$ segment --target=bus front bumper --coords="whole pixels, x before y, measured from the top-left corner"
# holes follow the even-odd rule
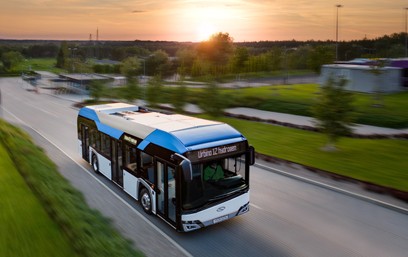
[[[182,221],[183,231],[185,232],[189,232],[195,230],[212,225],[219,223],[232,218],[243,214],[249,211],[249,202],[247,202],[247,203],[240,207],[237,211],[212,218],[208,220],[203,221],[199,220],[196,220]]]

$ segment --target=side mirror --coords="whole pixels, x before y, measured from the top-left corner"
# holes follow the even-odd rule
[[[180,164],[181,168],[183,172],[183,175],[186,182],[191,181],[193,180],[192,169],[191,162],[188,160],[184,159]]]
[[[255,150],[253,146],[249,146],[249,163],[250,165],[254,165],[255,163]]]
[[[188,182],[193,180],[192,169],[191,162],[185,157],[179,154],[176,153],[172,155],[171,158],[178,161],[181,161],[179,165],[179,169],[181,169],[185,180],[186,181]]]

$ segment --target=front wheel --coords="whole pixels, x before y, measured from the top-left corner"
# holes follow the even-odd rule
[[[99,173],[99,166],[97,157],[94,153],[92,156],[92,167],[95,173]]]
[[[152,212],[152,204],[151,197],[147,189],[145,188],[144,187],[141,191],[140,196],[140,203],[143,209],[147,214],[151,214]]]

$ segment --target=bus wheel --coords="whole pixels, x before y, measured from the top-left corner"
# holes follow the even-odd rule
[[[152,210],[152,206],[151,199],[150,195],[147,189],[145,188],[144,187],[141,191],[140,196],[140,203],[143,209],[147,214],[151,214]]]
[[[94,153],[92,156],[92,167],[95,172],[95,173],[99,173],[99,166],[97,157]]]

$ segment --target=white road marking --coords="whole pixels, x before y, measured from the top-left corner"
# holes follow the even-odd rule
[[[250,207],[251,206],[257,209],[262,210],[264,209],[259,206],[252,203],[250,203]]]
[[[254,164],[257,166],[265,170],[268,170],[284,176],[292,178],[311,184],[324,188],[360,199],[369,202],[373,203],[377,205],[391,209],[392,209],[401,213],[408,214],[408,209],[385,202],[380,200],[363,195],[350,191],[346,190],[333,186],[320,182],[310,179],[297,175],[288,172],[275,168],[270,167],[260,164]]]
[[[28,127],[37,133],[55,147],[59,150],[75,163],[81,168],[89,175],[93,178],[102,186],[106,189],[112,194],[120,201],[124,204],[144,221],[165,238],[179,250],[183,253],[188,257],[194,257],[186,250],[174,240],[165,233],[139,212],[135,209],[107,186],[98,179],[79,163],[70,156],[63,150],[45,136],[37,130],[32,127],[16,116],[5,108],[3,106],[3,110],[4,110],[12,116],[18,121],[22,124]]]
[[[55,118],[59,118],[58,116],[52,113],[42,109],[34,105],[29,103],[30,102],[26,102],[24,103],[32,107],[45,113],[54,117]],[[16,99],[13,95],[7,93],[5,94],[9,97],[12,97]]]

